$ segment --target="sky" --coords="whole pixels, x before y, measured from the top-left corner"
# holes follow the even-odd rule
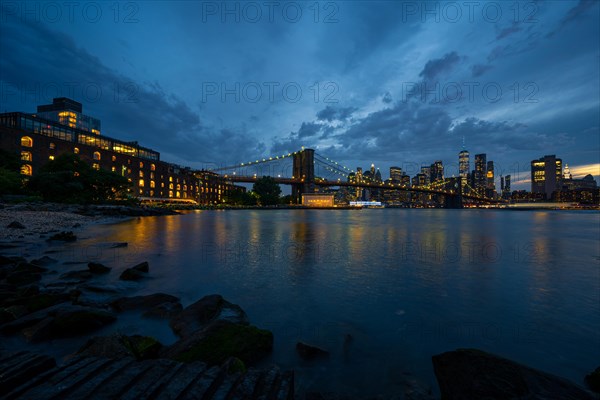
[[[511,174],[514,189],[529,189],[530,162],[547,154],[557,154],[577,178],[590,173],[600,182],[600,1],[466,2],[372,1],[294,2],[148,1],[118,2],[38,2],[2,1],[0,19],[0,111],[35,112],[36,105],[50,103],[53,97],[69,97],[83,103],[84,113],[102,119],[102,134],[124,140],[134,140],[161,153],[161,159],[196,168],[232,165],[309,148],[350,168],[376,166],[388,178],[390,166],[401,166],[410,176],[437,160],[443,160],[447,176],[458,175],[458,154],[464,146],[471,153],[471,170],[475,153],[485,153],[495,164],[496,176]]]

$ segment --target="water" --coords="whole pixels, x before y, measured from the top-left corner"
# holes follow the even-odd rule
[[[600,365],[600,214],[583,212],[466,210],[385,210],[275,210],[205,211],[176,216],[138,218],[119,224],[89,228],[75,258],[96,259],[114,267],[109,279],[114,280],[123,269],[143,260],[150,261],[152,279],[126,286],[129,295],[163,292],[179,296],[185,306],[207,294],[218,293],[243,307],[254,325],[274,331],[274,352],[265,362],[296,369],[297,390],[329,390],[371,395],[397,392],[412,381],[438,392],[430,356],[457,348],[476,347],[581,383],[584,375]],[[167,328],[123,317],[112,329],[151,333],[167,344],[176,340]],[[330,359],[304,363],[296,354],[295,343],[301,340],[330,350]],[[106,242],[130,242],[127,248],[107,249]]]

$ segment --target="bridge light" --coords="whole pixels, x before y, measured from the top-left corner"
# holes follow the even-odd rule
[[[241,163],[241,166],[244,166],[244,163]]]

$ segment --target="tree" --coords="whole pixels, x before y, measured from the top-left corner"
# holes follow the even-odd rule
[[[257,198],[253,194],[252,192],[248,192],[241,190],[234,190],[226,197],[225,202],[226,204],[237,205],[242,205],[247,206],[256,205]]]
[[[253,190],[258,197],[260,205],[274,205],[279,203],[279,197],[281,193],[281,189],[278,183],[271,177],[264,176],[255,182],[253,186]]]
[[[9,194],[17,194],[22,191],[23,181],[20,171],[21,163],[18,154],[1,149],[0,150],[0,195]]]
[[[39,172],[30,179],[29,184],[30,189],[41,194],[44,200],[68,203],[98,203],[125,197],[127,187],[130,185],[126,178],[111,172],[103,170],[95,170],[74,154],[63,154],[41,167]]]

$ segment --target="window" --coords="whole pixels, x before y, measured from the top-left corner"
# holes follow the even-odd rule
[[[144,166],[143,162],[140,162],[139,165],[140,168],[144,168]]]
[[[22,151],[21,154],[21,160],[24,161],[32,161],[32,156],[31,152],[27,151]]]
[[[151,171],[155,171],[156,167],[155,164],[151,164]]]
[[[161,182],[161,188],[164,188],[165,186],[164,182]]]
[[[171,182],[169,185],[169,189],[173,189],[174,187],[174,186]]]
[[[74,154],[79,154],[79,148],[75,147],[74,150]]]
[[[97,151],[93,153],[93,159],[96,160],[101,160],[101,156],[100,152]]]
[[[153,177],[155,177],[153,172],[150,173],[150,178],[153,179],[155,178]]]
[[[22,165],[20,170],[21,174],[31,176],[32,174],[32,169],[31,165],[25,164],[23,165]]]
[[[116,172],[116,167],[114,166],[112,166],[111,169],[112,172]]]
[[[155,193],[153,190],[150,190],[150,196],[152,196],[153,197]]]
[[[144,177],[144,175],[143,171],[140,170],[139,173],[139,177],[142,178]]]
[[[54,160],[55,158],[55,156],[54,155],[50,155],[49,158],[49,160]]]
[[[97,163],[93,163],[92,166],[93,169],[98,170],[100,169],[100,165]]]
[[[112,162],[116,162],[116,156],[113,155],[111,158]]]
[[[54,150],[56,146],[55,147],[55,143],[50,143],[49,146],[50,149],[53,150]]]
[[[32,147],[33,145],[33,141],[31,138],[27,136],[23,136],[21,139],[21,146],[26,147]]]
[[[150,182],[150,186],[151,188],[155,188],[155,181],[151,180]]]
[[[142,179],[139,180],[139,185],[140,187],[144,187],[145,185],[144,180]]]

